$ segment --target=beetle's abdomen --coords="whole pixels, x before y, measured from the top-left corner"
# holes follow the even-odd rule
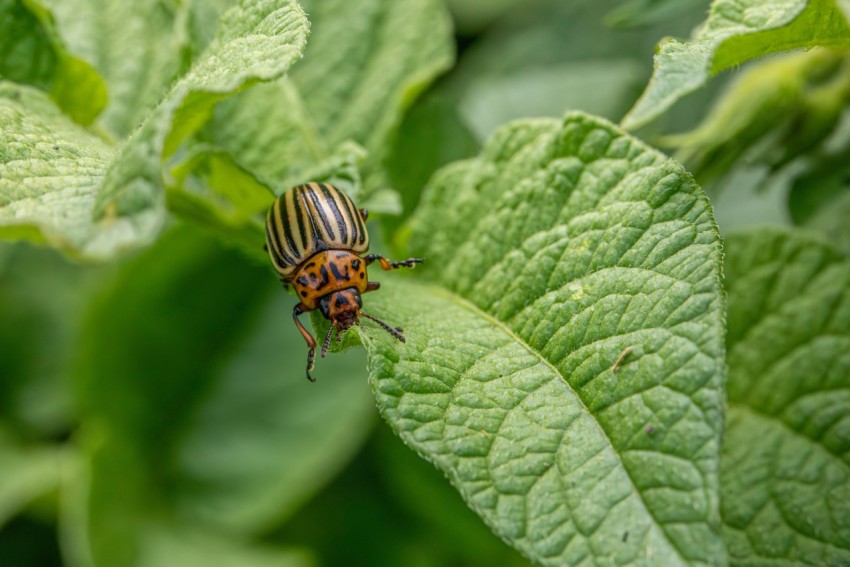
[[[267,213],[266,222],[266,238],[268,250],[274,267],[283,279],[291,280],[302,264],[316,253],[326,249],[348,250],[357,254],[365,253],[369,247],[369,239],[364,222],[357,208],[346,194],[329,184],[317,183],[307,183],[288,190],[277,199]]]
[[[355,254],[347,251],[337,250],[321,251],[307,260],[294,275],[291,281],[300,301],[310,310],[315,309],[319,299],[333,292],[353,287],[362,293],[366,290],[367,280],[366,262]]]

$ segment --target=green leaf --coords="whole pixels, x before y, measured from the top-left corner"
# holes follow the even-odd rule
[[[0,270],[0,356],[2,363],[2,378],[0,382],[0,420],[21,439],[41,439],[65,436],[74,423],[74,411],[67,369],[68,362],[72,358],[80,319],[94,286],[103,274],[103,269],[70,263],[54,250],[38,248],[23,244],[12,245],[4,244],[0,249],[7,254],[5,265]]]
[[[403,111],[428,84],[451,64],[453,58],[450,22],[442,2],[435,0],[414,0],[407,2],[372,0],[353,3],[343,0],[325,0],[304,3],[310,15],[312,34],[302,62],[293,71],[286,80],[244,93],[223,107],[213,133],[215,142],[234,156],[239,163],[265,180],[280,194],[294,178],[304,182],[307,170],[327,157],[343,142],[350,140],[367,148],[374,162],[384,150],[388,137],[401,119]]]
[[[188,40],[186,30],[186,6],[193,3],[164,2],[153,0],[121,1],[107,0],[43,0],[56,16],[57,31],[72,52],[88,61],[101,73],[109,89],[109,104],[98,122],[115,140],[125,139],[145,118],[150,111],[163,97],[184,68],[183,51]]]
[[[49,242],[60,249],[70,252],[85,248],[90,238],[92,210],[96,194],[110,162],[115,155],[115,150],[101,139],[85,130],[66,116],[42,93],[32,88],[0,81],[0,236],[7,238],[26,238],[38,242]]]
[[[708,18],[694,33],[688,43],[673,39],[662,40],[657,49],[653,76],[640,99],[622,120],[623,128],[635,129],[653,120],[681,98],[702,86],[714,75],[752,59],[783,51],[820,46],[850,46],[850,25],[833,0],[784,0],[766,3],[760,0],[714,0]]]
[[[182,515],[239,532],[258,531],[289,515],[329,481],[362,445],[374,422],[375,412],[367,384],[363,353],[356,350],[318,361],[315,373],[321,382],[315,386],[307,385],[302,373],[306,364],[306,349],[303,338],[288,317],[296,301],[275,285],[272,301],[264,302],[261,320],[253,327],[249,338],[229,360],[214,386],[209,389],[181,441],[177,473],[179,480],[174,491],[177,508]]]
[[[398,505],[410,514],[413,519],[425,523],[425,529],[419,530],[440,541],[440,548],[456,556],[455,563],[465,565],[529,565],[528,560],[515,551],[508,548],[482,523],[477,515],[467,507],[456,491],[447,483],[441,473],[398,442],[387,426],[383,426],[377,439],[377,450],[374,457],[381,465],[382,480],[393,493],[407,495],[402,499],[398,499]],[[436,565],[440,565],[439,557],[434,557]]]
[[[573,112],[562,120],[520,121],[497,131],[478,158],[444,168],[432,181],[414,220],[411,251],[426,258],[427,284],[394,277],[364,303],[392,325],[402,324],[408,340],[402,346],[381,331],[362,326],[373,387],[382,415],[405,442],[443,471],[468,503],[496,533],[531,558],[545,564],[593,562],[621,564],[694,565],[723,564],[724,553],[719,531],[717,472],[723,411],[723,299],[720,287],[720,243],[707,198],[680,166],[600,119]]]
[[[737,167],[764,167],[771,175],[794,160],[814,153],[824,145],[837,127],[847,99],[850,95],[850,57],[846,51],[816,49],[808,52],[783,55],[753,66],[735,82],[696,129],[684,134],[665,137],[663,144],[677,149],[676,155],[703,184],[721,179]]]
[[[838,251],[798,230],[762,229],[731,235],[727,242],[726,276],[729,315],[727,344],[729,365],[728,410],[721,471],[722,509],[725,537],[733,565],[837,565],[850,563],[850,422],[847,411],[850,401],[850,265]]]
[[[246,256],[267,265],[269,255],[257,244],[264,241],[264,221],[256,214],[267,207],[274,197],[270,189],[233,160],[229,154],[209,148],[198,147],[185,159],[170,170],[170,181],[167,191],[168,210],[183,219],[194,222],[220,235],[228,246],[239,248]]]
[[[265,0],[251,3],[245,0],[224,14],[216,39],[136,130],[115,152],[112,148],[85,132],[62,121],[62,117],[34,93],[3,85],[0,95],[0,124],[3,128],[0,162],[2,181],[10,186],[0,217],[0,234],[46,241],[88,258],[109,258],[123,249],[151,242],[165,219],[162,173],[162,160],[172,155],[185,140],[208,119],[216,103],[255,81],[268,81],[281,76],[300,55],[306,40],[307,20],[294,0]],[[66,145],[66,152],[82,159],[55,160]]]
[[[80,441],[85,448],[91,475],[88,500],[84,503],[89,529],[89,544],[97,564],[120,565],[131,563],[142,552],[147,537],[164,525],[242,535],[253,533],[291,512],[330,479],[351,458],[371,428],[374,416],[362,362],[357,356],[335,356],[319,366],[320,390],[305,381],[306,351],[304,341],[291,322],[292,299],[285,294],[268,266],[258,267],[204,235],[184,226],[167,233],[158,243],[130,262],[94,304],[85,327],[76,374],[83,423]]]
[[[179,436],[189,425],[194,406],[213,381],[215,366],[245,332],[262,300],[264,270],[247,265],[235,252],[226,253],[199,236],[179,230],[164,235],[160,242],[130,262],[92,305],[84,327],[75,371],[77,396],[83,422],[79,440],[86,453],[91,477],[86,504],[91,553],[97,565],[131,565],[150,526],[159,524],[169,508],[164,489],[174,481],[174,462]]]
[[[106,85],[95,69],[86,62],[69,53],[57,35],[50,12],[35,0],[3,0],[0,4],[0,77],[15,82],[34,86],[49,93],[56,104],[77,123],[88,125],[95,119],[107,103]]]

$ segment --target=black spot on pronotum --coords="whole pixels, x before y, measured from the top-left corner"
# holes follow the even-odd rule
[[[354,270],[359,270],[361,264],[361,260],[359,259],[354,259],[353,261],[352,259],[351,265]]]
[[[301,294],[301,296],[306,298],[308,294],[306,291],[302,291]]]
[[[306,277],[302,276],[298,277],[300,278],[297,278],[296,282],[304,286],[308,285],[309,282]]]
[[[338,266],[334,262],[330,262],[329,264],[331,271],[336,279],[341,280],[346,280],[346,281],[350,280],[350,276],[344,274],[340,272]]]
[[[322,265],[320,269],[320,273],[322,280],[318,285],[318,289],[321,289],[329,283],[329,274],[326,266]]]

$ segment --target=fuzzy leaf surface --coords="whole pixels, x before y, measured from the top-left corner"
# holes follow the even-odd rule
[[[150,111],[168,92],[168,88],[179,76],[185,64],[181,59],[187,41],[185,8],[189,3],[169,3],[152,0],[126,1],[98,0],[43,0],[55,15],[57,32],[71,51],[95,67],[103,77],[109,90],[109,103],[97,123],[116,140],[123,140],[141,123]]]
[[[723,410],[723,300],[720,288],[720,243],[708,201],[682,167],[601,119],[574,112],[562,120],[521,121],[497,130],[478,158],[445,167],[433,180],[413,221],[412,254],[426,258],[427,284],[395,277],[364,302],[392,324],[404,326],[407,342],[400,346],[382,332],[362,331],[370,358],[370,375],[381,413],[405,442],[443,471],[468,503],[499,536],[542,564],[715,565],[726,562],[719,532],[717,473]],[[611,366],[628,350],[615,372]]]
[[[305,45],[308,25],[305,15],[294,0],[263,0],[253,3],[244,0],[224,13],[215,39],[154,109],[147,113],[144,121],[116,150],[85,131],[74,130],[60,120],[61,116],[40,100],[22,108],[14,87],[4,87],[0,94],[0,104],[10,108],[1,114],[4,146],[0,167],[7,167],[13,175],[2,177],[14,190],[2,213],[6,234],[51,242],[82,256],[99,259],[108,258],[125,249],[150,242],[156,235],[165,218],[162,172],[162,161],[176,151],[184,140],[208,120],[216,103],[254,81],[267,81],[280,77],[301,54]],[[66,142],[74,145],[74,151],[89,159],[76,161],[72,158],[58,176],[51,170],[54,153],[61,152]],[[46,163],[47,174],[32,168]],[[64,197],[73,190],[73,202]],[[27,100],[38,98],[27,94]]]
[[[87,62],[69,52],[56,31],[51,12],[35,0],[2,0],[0,4],[0,77],[19,83],[33,86],[50,93],[52,99],[73,119],[82,124],[90,124],[103,109],[107,102],[106,84],[96,70]]]
[[[850,405],[850,263],[839,251],[799,230],[763,229],[732,235],[727,241],[726,277],[729,309],[728,341],[729,379],[728,390],[729,404],[721,470],[723,529],[732,564],[744,566],[767,565],[793,566],[849,564],[850,558],[850,415],[847,410]]]
[[[651,121],[670,107],[679,99],[703,86],[712,76],[750,60],[783,51],[820,46],[850,46],[850,24],[834,0],[783,0],[772,2],[757,0],[715,0],[712,4],[707,20],[695,31],[691,39],[685,42],[674,39],[666,39],[659,44],[655,57],[653,76],[641,97],[623,119],[622,124],[624,128],[635,129]]]
[[[248,91],[222,107],[215,125],[214,141],[232,154],[240,164],[263,178],[280,193],[294,182],[304,182],[306,170],[325,159],[343,142],[350,140],[364,147],[376,157],[384,151],[389,134],[397,125],[404,111],[421,90],[451,64],[453,57],[450,21],[444,5],[436,0],[413,0],[406,2],[387,0],[366,0],[354,3],[343,0],[303,2],[312,24],[310,40],[303,59],[285,80]]]

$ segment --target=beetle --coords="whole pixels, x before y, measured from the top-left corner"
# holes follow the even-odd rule
[[[340,334],[359,322],[359,316],[372,320],[401,342],[405,341],[403,331],[361,311],[362,303],[361,295],[379,289],[381,283],[368,280],[366,267],[377,260],[385,272],[401,267],[414,267],[425,260],[416,257],[394,262],[375,254],[368,254],[369,238],[365,223],[369,213],[364,209],[358,209],[350,198],[342,191],[330,184],[311,182],[290,188],[275,200],[266,215],[266,241],[265,248],[282,283],[293,287],[299,299],[292,314],[295,325],[307,343],[308,353],[306,377],[310,382],[316,381],[310,373],[314,366],[317,341],[299,320],[299,316],[317,309],[332,323],[321,348],[321,357],[325,358],[335,329],[339,340]]]

